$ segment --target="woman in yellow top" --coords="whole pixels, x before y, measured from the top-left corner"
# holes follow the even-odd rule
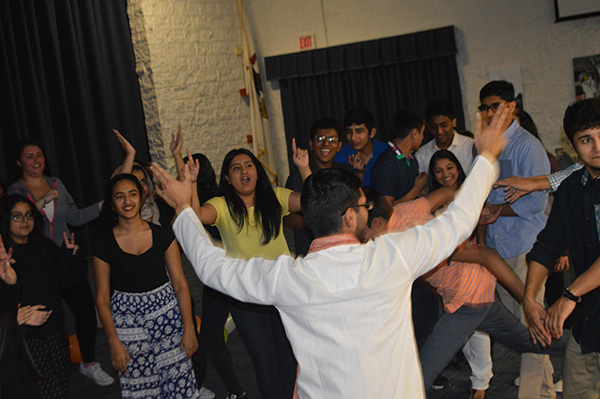
[[[223,244],[229,256],[245,259],[260,257],[272,259],[289,252],[283,233],[282,218],[291,212],[300,212],[300,194],[284,188],[272,188],[266,173],[259,161],[251,152],[245,149],[237,149],[229,152],[223,161],[219,186],[222,196],[212,198],[201,206],[195,197],[192,206],[202,223],[216,226],[219,230]],[[232,315],[248,351],[252,359],[261,396],[266,399],[292,398],[296,374],[296,362],[278,313],[274,307],[244,303],[233,299]]]

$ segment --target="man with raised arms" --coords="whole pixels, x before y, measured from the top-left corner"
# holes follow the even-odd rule
[[[361,245],[365,235],[369,207],[358,178],[348,172],[335,169],[326,169],[313,174],[306,179],[302,194],[302,209],[307,223],[316,236],[306,257],[295,259],[289,256],[281,256],[275,260],[256,258],[246,261],[226,257],[223,249],[213,246],[190,205],[192,189],[190,176],[180,183],[155,164],[151,168],[163,187],[157,191],[175,209],[178,216],[174,224],[174,231],[197,274],[204,283],[241,300],[274,305],[280,313],[299,365],[298,392],[301,398],[363,398],[368,397],[391,398],[425,398],[424,388],[412,329],[410,295],[412,282],[451,254],[457,246],[471,234],[479,218],[479,212],[499,172],[495,162],[503,144],[502,128],[509,112],[501,105],[491,125],[483,129],[480,117],[477,124],[479,157],[454,202],[445,213],[425,225],[400,233],[391,233]]]

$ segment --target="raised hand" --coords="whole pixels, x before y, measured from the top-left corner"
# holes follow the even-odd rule
[[[191,177],[193,184],[197,181],[200,171],[200,169],[199,160],[193,158],[193,157],[189,149],[186,149],[187,155],[187,160],[186,164],[188,167]],[[182,179],[182,176],[179,176],[180,180]]]
[[[292,158],[294,163],[299,169],[303,168],[308,167],[309,163],[309,157],[307,149],[302,149],[297,147],[295,137],[292,140],[292,150],[293,156]]]
[[[183,137],[182,132],[181,125],[179,122],[178,127],[178,129],[176,134],[171,134],[170,150],[173,155],[180,154],[183,146]]]
[[[114,129],[113,130],[113,131],[120,144],[126,155],[135,158],[136,151],[134,147],[130,144],[118,130]]]
[[[477,113],[475,132],[474,131],[476,145],[478,153],[484,155],[489,154],[488,158],[493,161],[495,161],[502,151],[503,143],[504,145],[503,133],[506,129],[506,124],[512,113],[511,107],[501,104],[494,115],[492,120],[488,127],[486,120],[480,112]]]
[[[365,164],[366,166],[365,160],[358,154],[352,154],[354,155],[350,155],[348,159],[348,163],[354,168],[355,173],[364,174],[366,169],[365,168]]]
[[[15,263],[15,261],[12,257],[12,247],[7,251],[2,240],[2,238],[0,235],[0,278],[8,285],[12,285],[16,284],[17,278],[16,272],[11,265]]]
[[[66,248],[72,250],[72,254],[74,255],[78,252],[79,246],[75,244],[75,235],[76,234],[72,233],[71,234],[70,240],[68,237],[66,232],[63,232],[64,243],[65,243]]]
[[[151,163],[150,168],[160,184],[160,187],[156,187],[156,191],[161,198],[169,205],[174,208],[177,214],[178,214],[186,208],[190,207],[192,195],[192,179],[191,174],[187,165],[182,168],[182,180],[179,181],[171,177],[165,170],[155,163]]]

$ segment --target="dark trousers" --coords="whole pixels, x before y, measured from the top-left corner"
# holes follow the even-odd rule
[[[259,390],[263,399],[273,399],[292,398],[295,384],[297,364],[290,344],[285,333],[279,314],[275,307],[251,304],[235,301],[235,305],[232,305],[232,315],[253,363]]]
[[[95,359],[95,342],[97,331],[97,326],[95,304],[91,289],[87,280],[83,284],[64,290],[61,294],[75,318],[75,327],[83,362],[93,362]]]
[[[200,332],[198,339],[199,345],[199,349],[194,355],[192,359],[197,382],[199,387],[201,387],[205,378],[207,363],[207,358],[223,382],[229,394],[242,395],[244,392],[234,369],[231,357],[224,340],[224,326],[230,310],[229,304],[232,299],[228,296],[204,285],[202,300],[202,318]]]

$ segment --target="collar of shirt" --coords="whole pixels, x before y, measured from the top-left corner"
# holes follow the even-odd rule
[[[327,249],[335,246],[357,244],[361,244],[357,237],[351,234],[338,234],[334,235],[317,238],[311,243],[309,250],[307,254]]]
[[[453,130],[453,138],[451,143],[447,149],[450,150],[453,148],[457,147],[460,143],[461,138],[459,137],[460,135],[455,131],[457,130]],[[435,139],[431,141],[433,141],[436,150],[441,150],[441,148],[435,144]]]
[[[516,119],[514,119],[510,126],[507,128],[503,134],[503,138],[505,142],[509,140],[518,129],[520,125]]]

